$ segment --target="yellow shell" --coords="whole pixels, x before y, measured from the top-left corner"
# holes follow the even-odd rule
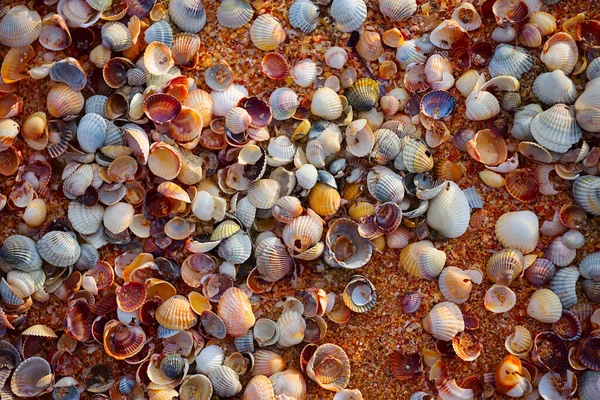
[[[341,203],[341,199],[338,191],[334,188],[322,182],[318,182],[313,188],[310,193],[308,200],[310,208],[321,216],[329,216],[335,214],[339,208]]]
[[[189,329],[197,323],[197,318],[187,298],[181,295],[177,295],[170,298],[157,308],[155,316],[158,323],[166,328],[176,330],[184,330]]]
[[[375,211],[375,206],[370,203],[361,201],[353,205],[349,208],[348,213],[352,220],[359,222],[362,217],[369,215],[373,215]]]
[[[83,95],[79,92],[74,91],[65,84],[63,83],[59,83],[50,89],[47,96],[47,108],[50,115],[56,118],[62,118],[79,114],[83,108],[85,101]]]

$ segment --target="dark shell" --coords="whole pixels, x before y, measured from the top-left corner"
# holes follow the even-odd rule
[[[576,315],[572,312],[568,310],[563,310],[562,315],[558,322],[552,325],[552,331],[556,333],[561,339],[568,341],[572,341],[577,340],[581,337],[582,331],[582,326],[579,320]]]
[[[144,101],[144,112],[151,120],[157,124],[167,123],[177,117],[177,116],[181,110],[181,103],[172,95],[161,93],[156,93],[147,97]]]
[[[131,16],[137,16],[141,20],[145,18],[149,15],[153,8],[155,4],[156,0],[124,0],[127,5],[128,5],[128,9],[127,14]]]
[[[584,208],[578,205],[573,204],[569,205],[566,205],[562,207],[559,213],[559,218],[562,224],[571,229],[582,229],[587,223],[587,214]]]
[[[546,331],[536,335],[531,355],[531,359],[536,366],[549,370],[556,371],[562,371],[569,368],[568,355],[568,350],[564,341],[555,333],[550,331]]]
[[[417,312],[420,306],[421,302],[421,295],[417,292],[408,292],[403,296],[402,301],[402,308],[405,313],[410,314]]]
[[[579,356],[580,360],[588,369],[596,371],[600,371],[600,332],[595,331],[591,333],[589,337],[584,338],[579,345]]]
[[[539,184],[534,174],[530,171],[526,169],[517,169],[506,174],[506,188],[510,195],[521,202],[530,202],[536,199],[539,193]]]
[[[583,279],[582,283],[582,287],[585,294],[589,299],[595,303],[600,303],[600,281],[596,281],[589,279]]]
[[[372,79],[368,78],[362,78],[357,80],[353,86],[345,90],[344,94],[347,98],[348,102],[353,108],[354,110],[361,111],[369,111],[376,105],[379,99],[379,95],[380,91],[378,83]]]
[[[448,92],[441,90],[432,91],[423,96],[420,103],[420,110],[424,115],[437,120],[447,117],[451,114],[456,104],[456,98]]]
[[[392,375],[400,381],[403,382],[410,380],[417,376],[421,375],[423,372],[423,360],[420,353],[417,352],[409,354],[403,354],[398,351],[393,351],[390,357],[390,368]]]
[[[395,203],[391,202],[386,202],[377,207],[375,213],[375,222],[381,233],[385,234],[389,234],[395,231],[399,226],[402,220],[402,211],[399,205]]]
[[[554,276],[556,268],[552,262],[546,259],[542,258],[537,258],[531,266],[525,270],[525,278],[533,285],[537,288],[539,288],[548,284]]]
[[[206,334],[210,337],[214,337],[218,339],[223,339],[227,333],[225,324],[222,320],[218,315],[211,311],[205,310],[200,316],[200,320],[205,334]]]
[[[171,353],[164,356],[160,364],[160,369],[163,374],[167,377],[171,379],[179,379],[183,374],[185,365],[185,361],[180,355],[175,353]]]

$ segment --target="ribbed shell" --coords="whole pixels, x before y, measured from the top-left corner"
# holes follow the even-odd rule
[[[195,325],[197,321],[197,316],[193,311],[188,300],[183,296],[177,295],[168,299],[161,305],[158,308],[155,315],[157,322],[161,325],[169,329],[178,330],[184,330],[189,329]]]
[[[556,323],[562,315],[562,310],[563,308],[559,297],[550,289],[539,289],[531,295],[527,309],[527,314],[531,317],[541,322],[548,323]]]
[[[405,21],[415,13],[417,9],[417,4],[415,0],[379,0],[379,8],[383,15],[387,17],[391,21]]]
[[[521,141],[533,140],[530,128],[532,120],[535,116],[544,110],[537,104],[529,104],[517,110],[514,117],[514,123],[510,131],[511,131],[512,136]]]
[[[237,84],[233,84],[226,90],[221,92],[213,91],[209,94],[213,102],[213,111],[215,116],[226,116],[228,111],[232,108],[238,105],[239,101],[244,97],[248,97],[248,93],[247,89],[243,86]]]
[[[69,203],[68,212],[68,217],[74,229],[81,234],[86,235],[96,233],[101,226],[104,213],[104,209],[100,204],[90,207],[86,207],[75,200]]]
[[[235,287],[231,287],[224,292],[219,301],[218,306],[218,314],[224,322],[227,329],[227,333],[231,336],[236,337],[244,336],[248,330],[254,325],[255,320],[249,298],[243,291]]]
[[[261,375],[257,375],[249,381],[242,398],[244,400],[274,400],[275,396],[272,383],[267,376]]]
[[[528,51],[522,48],[506,44],[500,44],[495,50],[494,54],[491,59],[488,66],[490,75],[493,77],[504,75],[508,75],[520,79],[523,73],[528,72],[534,64],[534,58],[530,55]]]
[[[211,370],[208,375],[213,387],[214,393],[219,396],[224,397],[233,397],[242,390],[242,385],[239,380],[238,374],[232,369],[226,366],[220,366]]]
[[[106,128],[107,126],[104,118],[96,113],[91,113],[83,116],[78,126],[77,133],[77,140],[82,150],[88,153],[95,153],[98,149],[104,145],[106,134]]]
[[[600,281],[600,252],[597,252],[586,255],[583,259],[579,264],[579,270],[582,276],[587,279],[591,279],[595,281]]]
[[[584,208],[588,212],[596,216],[600,216],[600,177],[597,176],[585,175],[576,180],[573,185],[573,195],[578,204]]]
[[[226,28],[235,29],[239,28],[251,21],[254,11],[252,5],[245,0],[223,0],[217,9],[217,19],[220,24]]]
[[[432,169],[434,165],[433,155],[429,148],[421,139],[413,138],[407,136],[403,138],[404,142],[402,149],[396,159],[401,158],[404,166],[408,172],[417,173],[421,173],[426,172]]]
[[[284,311],[277,320],[277,324],[280,330],[280,334],[277,344],[283,347],[290,347],[295,345],[301,343],[304,338],[304,335],[306,327],[306,322],[300,313],[293,311]]]
[[[172,46],[173,40],[173,32],[170,24],[166,20],[162,20],[153,24],[146,30],[144,35],[144,39],[146,43],[150,43],[154,41],[158,41],[163,43],[170,47]],[[174,3],[180,3],[179,1]]]
[[[350,361],[345,351],[340,346],[328,343],[318,347],[308,362],[306,368],[306,372],[309,377],[323,388],[328,390],[339,391],[346,388],[350,380]],[[329,364],[324,369],[322,363],[331,361],[336,360],[336,366],[332,368]],[[327,372],[335,372],[335,374],[328,375]]]
[[[579,379],[578,390],[577,394],[578,394],[580,400],[596,400],[600,391],[600,371],[585,370],[580,376]]]
[[[564,153],[574,144],[578,142],[582,136],[582,132],[576,120],[574,111],[569,107],[563,104],[557,104],[549,109],[536,115],[532,121],[530,127],[532,135],[537,142],[549,150]]]
[[[551,281],[549,287],[559,298],[564,308],[569,309],[577,303],[576,284],[580,274],[578,268],[573,266],[564,268],[558,270]]]
[[[180,1],[169,2],[169,14],[173,23],[183,31],[187,32],[196,33],[202,30],[206,23],[206,13],[202,5],[201,0],[178,0]]]
[[[600,77],[600,58],[596,58],[590,63],[589,64],[586,70],[586,76],[588,79],[590,81],[596,78]]]
[[[404,197],[404,186],[402,177],[388,167],[377,165],[370,170],[367,176],[367,186],[370,194],[376,199],[382,202],[392,201],[398,203],[402,201]]]
[[[36,41],[40,35],[42,27],[42,23],[40,15],[36,11],[30,10],[25,5],[19,5],[10,9],[0,22],[0,44],[11,48],[15,48],[27,46]]]
[[[252,244],[248,235],[244,232],[239,232],[219,244],[218,251],[218,255],[227,261],[233,264],[240,264],[246,261],[250,257],[252,249]]]
[[[562,70],[556,70],[554,71],[540,74],[534,81],[532,89],[536,97],[544,104],[553,105],[558,103],[571,104],[577,99],[577,91],[575,85],[571,79],[566,76]]]
[[[447,182],[445,188],[435,197],[430,201],[427,213],[427,224],[444,236],[448,238],[455,238],[460,236],[465,233],[469,225],[470,217],[470,209],[467,198],[459,187],[453,182]]]
[[[316,116],[329,120],[334,120],[340,117],[342,114],[343,109],[341,100],[337,93],[333,89],[326,87],[320,88],[314,93],[311,104],[311,113]]]
[[[38,357],[30,357],[18,365],[11,378],[10,386],[13,393],[17,396],[25,398],[30,397],[35,397],[47,390],[48,386],[52,387],[53,379],[52,379],[45,384],[38,386],[38,382],[49,375],[52,376],[52,369],[49,363],[44,358]]]
[[[351,32],[360,28],[367,18],[367,7],[364,0],[333,0],[331,4],[330,15],[335,19],[337,28],[342,32]]]
[[[396,53],[396,59],[399,63],[402,69],[405,70],[407,69],[408,65],[415,63],[425,63],[427,60],[427,56],[424,54],[425,52],[419,44],[417,40],[412,39],[410,40],[406,40],[402,45],[397,48]]]
[[[250,36],[254,45],[261,50],[266,51],[275,50],[278,46],[286,40],[286,34],[279,20],[269,14],[262,14],[254,21],[250,29]]]
[[[199,354],[196,358],[196,368],[199,373],[207,374],[213,369],[222,365],[225,358],[223,349],[217,345],[209,345],[204,348]]]
[[[344,94],[347,98],[348,102],[355,110],[362,111],[369,111],[378,103],[379,97],[379,86],[377,82],[369,78],[362,78],[357,80],[353,86],[345,90]]]
[[[111,21],[104,24],[101,31],[102,35],[102,44],[106,47],[116,52],[121,52],[130,48],[133,44],[131,32],[125,24],[117,21]]]
[[[319,20],[319,8],[310,0],[295,0],[290,7],[288,16],[291,26],[302,31],[304,33],[311,33],[316,27]]]
[[[456,304],[449,302],[442,302],[435,305],[424,319],[423,322],[423,328],[438,340],[451,341],[457,333],[464,331],[465,327],[462,312]]]
[[[75,237],[75,235],[69,232],[56,231],[52,231],[41,237],[37,244],[37,248],[38,252],[43,259],[50,264],[59,267],[66,267],[75,264],[80,255],[80,247]]]
[[[546,66],[548,70],[553,71],[559,69],[563,71],[566,75],[571,74],[579,58],[579,53],[577,45],[574,39],[566,31],[557,33],[547,40],[540,55],[540,59]]]
[[[43,261],[37,251],[35,242],[28,237],[21,235],[14,235],[7,238],[4,242],[0,250],[0,258],[15,268],[25,272],[29,272],[41,269]]]

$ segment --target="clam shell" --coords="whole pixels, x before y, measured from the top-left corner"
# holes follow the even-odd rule
[[[305,399],[307,391],[306,384],[303,376],[299,371],[290,368],[272,375],[269,378],[272,384],[276,396],[275,399],[280,400]]]
[[[74,201],[69,203],[68,213],[68,217],[74,229],[78,232],[85,235],[93,234],[99,230],[102,224],[104,212],[104,208],[100,205],[96,205],[91,207],[86,207],[78,202]]]
[[[24,299],[30,296],[39,289],[43,287],[45,280],[45,275],[42,270],[39,270],[27,273],[22,271],[12,270],[7,273],[6,280],[8,284],[18,297]]]
[[[264,349],[259,349],[254,355],[254,368],[251,372],[253,376],[260,375],[264,375],[269,377],[276,373],[284,371],[286,367],[286,363],[283,357],[272,351]]]
[[[571,74],[579,58],[579,52],[575,41],[568,33],[560,32],[555,34],[546,41],[540,55],[540,59],[550,71],[554,71],[558,69],[562,70],[567,75]]]
[[[470,3],[464,3],[459,6],[455,8],[452,14],[452,19],[456,21],[461,27],[467,31],[472,31],[477,29],[482,25],[482,20],[474,6]]]
[[[257,400],[261,399],[268,400],[274,400],[275,398],[273,386],[269,378],[263,375],[257,375],[250,380],[247,385],[242,398],[244,400]]]
[[[381,42],[381,38],[379,34],[375,32],[365,30],[361,35],[356,46],[356,50],[361,57],[368,61],[375,61],[382,55],[384,51],[383,46]],[[380,66],[380,73],[383,68],[383,66]],[[392,63],[392,65],[396,65]]]
[[[469,35],[461,26],[459,23],[454,20],[451,19],[442,21],[431,33],[430,40],[435,46],[444,49],[450,49],[456,41],[468,39]]]
[[[14,235],[7,238],[0,249],[0,256],[2,260],[10,265],[14,268],[21,270],[25,272],[29,272],[42,269],[42,259],[38,253],[36,247],[36,243],[28,237],[21,235]]]
[[[324,260],[331,266],[353,269],[358,268],[366,264],[372,256],[372,247],[367,240],[359,235],[357,224],[350,220],[341,218],[336,220],[330,227],[326,235],[325,242],[326,243]],[[350,246],[351,252],[340,252],[339,246],[344,243]],[[338,240],[341,238],[348,238],[342,240],[342,243]]]
[[[576,255],[576,251],[565,246],[562,241],[562,237],[558,235],[552,242],[544,252],[544,256],[557,266],[562,267],[569,265],[574,259]]]
[[[196,374],[194,375],[188,375],[183,381],[179,389],[179,398],[182,400],[208,400],[212,397],[213,389],[212,384],[206,375]]]
[[[11,390],[16,396],[23,397],[36,397],[51,390],[54,382],[54,378],[50,364],[44,358],[38,357],[30,357],[18,365],[13,374],[10,383]],[[50,379],[46,384],[45,379],[42,385],[37,384],[49,375]]]
[[[438,340],[450,341],[455,337],[457,333],[464,331],[465,328],[462,313],[456,304],[449,302],[441,302],[434,306],[423,320],[423,328]]]
[[[407,70],[408,66],[415,63],[424,63],[428,60],[425,52],[416,39],[410,39],[412,40],[407,40],[401,45],[397,48],[396,53],[396,59],[400,65],[403,70]]]
[[[387,202],[391,201],[397,203],[401,202],[404,197],[404,186],[402,177],[387,167],[378,165],[370,170],[367,177],[367,186],[370,194],[376,199],[382,202]]]
[[[9,9],[0,22],[0,44],[8,47],[15,48],[27,46],[36,41],[40,35],[42,27],[42,21],[40,16],[37,11],[29,10],[25,5],[18,5]]]
[[[161,42],[165,44],[169,47],[172,47],[173,41],[173,32],[170,24],[165,20],[161,20],[153,24],[145,31],[144,36],[144,41],[147,43],[151,43],[155,41]],[[182,4],[182,1],[177,3]]]
[[[570,147],[581,139],[582,133],[576,121],[573,110],[564,104],[556,104],[551,108],[536,115],[533,119],[530,126],[531,132],[536,141],[549,150],[556,151],[562,153],[567,151]]]
[[[593,400],[597,395],[598,391],[600,388],[600,371],[587,370],[583,372],[579,378],[579,381],[577,394],[581,400]]]
[[[528,267],[525,271],[525,278],[533,285],[537,288],[544,286],[550,282],[555,273],[556,268],[552,262],[546,259],[542,258],[537,258],[532,265]]]
[[[207,374],[214,369],[222,365],[225,358],[224,352],[220,346],[216,345],[209,345],[203,349],[196,358],[196,367],[198,372],[203,374]]]
[[[437,196],[430,200],[429,207],[427,211],[427,222],[428,226],[437,231],[442,235],[448,238],[455,238],[460,236],[465,233],[468,227],[470,219],[470,209],[467,198],[459,187],[453,182],[447,182],[446,185]]]
[[[417,4],[415,0],[380,0],[379,3],[379,8],[382,14],[387,17],[391,21],[405,21],[415,13],[417,9]]]
[[[276,18],[269,14],[262,14],[254,21],[250,29],[250,36],[254,45],[261,50],[266,51],[270,51],[275,49],[286,40],[286,35],[281,23]]]
[[[507,351],[514,355],[518,357],[526,357],[533,346],[533,339],[529,330],[525,327],[520,325],[515,325],[513,333],[506,337],[505,343],[505,347]]]
[[[536,215],[530,211],[517,211],[503,214],[496,222],[495,230],[497,238],[505,248],[513,248],[518,250],[525,254],[532,252],[536,248],[539,238],[539,221]]]
[[[597,58],[588,64],[586,71],[586,76],[588,79],[590,81],[600,77],[600,59]]]
[[[132,34],[126,25],[117,21],[110,21],[103,25],[101,32],[103,46],[117,52],[121,52],[130,48],[133,44]]]
[[[178,2],[169,3],[169,16],[171,17],[171,21],[180,29],[185,32],[197,33],[202,30],[206,23],[206,13],[202,5],[201,0],[183,0]]]
[[[500,106],[499,102],[494,95],[489,92],[480,90],[475,90],[469,94],[466,100],[466,116],[468,119],[478,121],[490,119],[494,117],[500,113]]]
[[[548,323],[556,323],[561,317],[563,308],[559,297],[550,289],[538,289],[531,297],[527,309],[527,314],[531,317],[541,322]]]
[[[523,272],[523,255],[520,251],[512,249],[506,249],[495,253],[488,260],[486,271],[489,279],[496,283],[499,283],[507,286]]]
[[[95,153],[98,149],[104,145],[106,134],[106,123],[103,117],[95,113],[91,113],[83,116],[78,126],[77,133],[77,140],[82,150],[89,153]]]
[[[228,366],[218,366],[210,371],[208,375],[213,387],[214,393],[219,396],[226,397],[233,397],[242,390],[242,385],[236,372]]]
[[[491,76],[494,77],[504,75],[508,75],[520,79],[523,73],[528,72],[534,64],[534,58],[530,55],[528,51],[520,47],[517,47],[503,43],[496,47],[494,54],[490,60],[488,68]]]
[[[80,255],[80,247],[72,232],[52,231],[41,237],[37,244],[37,249],[40,256],[47,262],[52,265],[59,267],[66,267],[75,264]]]
[[[318,24],[319,18],[319,9],[311,0],[296,0],[289,8],[288,18],[291,26],[307,34],[313,31]]]
[[[227,333],[234,337],[241,337],[254,325],[255,321],[250,302],[247,295],[239,289],[233,287],[226,290],[221,297],[218,304],[218,315],[221,317],[227,328]]]
[[[600,252],[597,252],[586,255],[579,264],[579,270],[581,274],[584,278],[589,279],[596,281],[600,281]]]
[[[429,148],[422,140],[405,136],[407,137],[402,138],[403,144],[402,149],[394,161],[396,167],[396,163],[401,161],[403,167],[398,169],[406,170],[413,173],[421,173],[426,172],[432,169],[434,164],[431,150]]]
[[[306,322],[298,312],[292,311],[284,311],[277,320],[277,325],[280,331],[280,335],[277,344],[283,347],[290,347],[300,343],[304,338],[306,326]]]
[[[516,111],[514,119],[514,123],[511,129],[511,134],[516,138],[523,141],[528,140],[534,140],[530,129],[531,123],[535,116],[543,111],[543,110],[539,105],[535,104],[530,104],[521,108]]]
[[[579,178],[573,183],[573,195],[578,204],[584,208],[588,212],[595,216],[600,215],[600,177],[587,175]]]
[[[106,209],[103,216],[103,222],[106,229],[113,233],[117,234],[126,230],[132,222],[135,212],[133,206],[127,203],[117,202],[118,203],[108,206]]]
[[[315,82],[316,78],[320,71],[316,63],[310,59],[304,59],[299,61],[298,61],[290,71],[290,75],[293,79],[296,84],[302,87],[309,87]],[[310,2],[310,0],[305,1]]]
[[[367,7],[364,0],[333,0],[331,4],[330,13],[334,20],[335,20],[337,29],[343,32],[351,32],[360,28],[365,21],[367,16]]]
[[[51,88],[48,92],[46,102],[49,114],[56,118],[63,118],[73,116],[79,114],[83,108],[85,103],[83,95],[79,92],[74,91],[65,84],[63,83],[59,83]]]
[[[311,104],[311,113],[316,116],[329,120],[334,120],[338,118],[342,115],[342,104],[340,98],[335,91],[327,87],[322,87],[314,93]]]
[[[218,248],[218,255],[227,261],[233,264],[240,264],[246,261],[251,256],[252,244],[248,235],[243,232],[238,232],[231,237],[221,242]]]
[[[516,304],[516,295],[511,289],[506,286],[498,284],[494,284],[486,292],[484,299],[484,306],[490,311],[496,313],[502,313],[510,311]]]
[[[250,3],[249,3],[244,0],[223,0],[217,9],[217,19],[220,24],[226,28],[235,29],[242,27],[252,19],[254,11]]]
[[[574,84],[571,79],[566,76],[562,70],[554,70],[554,71],[541,74],[535,79],[532,89],[534,94],[542,103],[552,105],[560,103],[566,104],[570,104],[574,103],[577,97],[577,91]]]
[[[342,69],[348,60],[348,55],[345,49],[341,47],[335,46],[328,48],[325,54],[325,61],[328,66],[335,69]]]
[[[572,229],[565,233],[562,237],[563,244],[567,247],[571,249],[577,249],[581,247],[585,244],[585,238],[582,233],[576,230]]]
[[[362,78],[357,80],[351,88],[346,89],[344,93],[349,103],[355,110],[362,111],[369,111],[376,105],[379,99],[379,86],[376,81],[369,78]],[[315,101],[313,96],[313,102]]]
[[[478,272],[472,271],[464,271],[456,267],[448,266],[441,271],[438,281],[440,291],[446,300],[459,304],[466,302],[469,298],[473,284],[474,283],[479,284],[482,280],[482,276]]]
[[[559,298],[564,308],[567,309],[573,306],[577,303],[576,284],[580,274],[577,267],[566,267],[558,270],[550,282],[549,289],[553,291]]]
[[[210,93],[213,103],[213,108],[212,112],[217,116],[226,116],[228,111],[232,108],[236,106],[243,97],[248,97],[248,93],[247,89],[243,86],[236,84],[232,84],[227,90],[220,92],[214,91]]]
[[[177,295],[168,299],[157,308],[155,317],[158,323],[163,326],[169,329],[180,330],[188,329],[194,326],[197,322],[197,316],[193,311],[188,300],[183,296]]]

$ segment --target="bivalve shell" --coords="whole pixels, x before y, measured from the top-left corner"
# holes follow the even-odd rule
[[[558,69],[550,72],[540,74],[535,80],[532,89],[536,97],[544,104],[553,105],[558,103],[571,104],[577,99],[577,91],[572,80],[566,76],[562,70]]]
[[[279,45],[285,41],[286,35],[281,23],[276,18],[269,14],[262,14],[254,21],[250,29],[250,36],[254,45],[261,50],[266,51],[271,51],[276,49]]]
[[[438,340],[450,341],[455,337],[457,333],[464,331],[465,327],[462,312],[456,304],[449,302],[442,302],[435,305],[424,319],[423,322],[423,328]]]
[[[518,250],[525,254],[531,253],[536,248],[539,238],[539,221],[537,216],[531,211],[517,211],[515,212],[509,212],[504,214],[496,221],[495,230],[496,235],[501,244],[506,248],[513,248]]]
[[[331,4],[330,15],[336,20],[336,28],[342,32],[351,32],[360,28],[367,18],[367,7],[364,0],[333,0]]]
[[[430,200],[427,212],[427,224],[444,236],[448,238],[455,238],[460,236],[465,233],[469,225],[470,217],[470,209],[467,198],[459,187],[453,182],[447,182],[445,186],[437,196]]]
[[[548,323],[556,323],[561,317],[563,308],[559,297],[554,292],[549,289],[538,289],[531,297],[527,309],[527,314],[531,317],[541,322]]]
[[[35,10],[29,10],[25,5],[18,5],[9,9],[0,22],[0,44],[12,48],[24,47],[30,45],[37,40],[40,35],[42,27],[42,21],[40,15]]]

